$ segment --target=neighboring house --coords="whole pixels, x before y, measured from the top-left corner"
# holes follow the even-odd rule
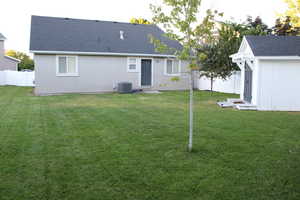
[[[18,63],[21,61],[19,60],[5,55],[4,44],[4,43],[6,39],[0,32],[0,71],[6,70],[10,70],[17,71],[18,69]]]
[[[170,47],[176,49],[181,49],[182,47],[177,41],[170,40],[163,36],[164,32],[159,27],[152,25],[135,24],[114,22],[93,20],[82,20],[78,19],[32,16],[31,29],[30,50],[34,55],[36,79],[35,94],[42,95],[61,93],[87,93],[110,92],[115,90],[119,82],[131,82],[134,89],[144,88],[151,90],[183,90],[188,89],[189,83],[189,77],[187,74],[187,63],[176,60],[173,54],[165,54],[156,52],[153,44],[150,43],[149,36],[150,34],[157,38]],[[175,76],[180,77],[178,82],[170,80]]]
[[[258,110],[287,111],[300,111],[300,37],[296,36],[248,36],[244,38],[238,53],[231,56],[241,69],[241,98],[257,107]]]

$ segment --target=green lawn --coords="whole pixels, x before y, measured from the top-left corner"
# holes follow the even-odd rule
[[[188,96],[186,92],[167,92],[160,94],[142,94],[124,95],[114,94],[92,95],[72,95],[37,97],[32,95],[32,88],[10,87],[0,87],[0,200],[63,200],[67,199],[106,200],[229,200],[253,199],[274,200],[300,199],[300,113],[239,111],[231,109],[220,109],[214,102],[237,95],[214,93],[212,97],[209,92],[195,92],[195,120],[194,153],[187,153],[188,127],[187,108]]]

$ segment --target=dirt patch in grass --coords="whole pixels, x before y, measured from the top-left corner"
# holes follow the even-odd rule
[[[300,115],[300,112],[298,111],[296,112],[287,112],[288,114],[293,115]]]

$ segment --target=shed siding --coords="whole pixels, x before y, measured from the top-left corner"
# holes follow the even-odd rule
[[[140,72],[127,72],[127,57],[107,56],[78,56],[78,66],[79,76],[75,77],[60,77],[56,76],[56,55],[44,55],[36,54],[34,58],[35,62],[35,66],[36,80],[35,79],[36,86],[35,90],[36,94],[41,95],[60,93],[88,93],[109,92],[113,91],[118,82],[127,81],[131,82],[133,84],[133,88],[137,89],[140,88]],[[180,81],[176,82],[170,81],[171,77],[164,75],[164,69],[165,59],[161,58],[153,58],[153,87],[149,89],[158,90],[181,90],[188,89],[188,77],[184,74],[180,79]],[[182,71],[186,71],[186,64],[182,63]],[[138,67],[140,70],[140,61]]]
[[[288,111],[300,111],[300,77],[299,79],[300,71],[300,61],[271,61],[273,60],[268,61],[260,61],[260,73],[259,101],[257,105],[259,110],[265,110]]]
[[[258,103],[259,95],[258,96],[259,82],[259,72],[260,74],[259,61],[256,59],[255,58],[253,65],[253,72],[252,89],[252,101],[251,103],[255,105],[259,104]]]

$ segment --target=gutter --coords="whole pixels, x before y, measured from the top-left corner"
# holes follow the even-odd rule
[[[254,58],[257,58],[259,60],[300,60],[300,56],[257,56]]]
[[[30,53],[39,54],[57,54],[74,55],[98,55],[115,56],[128,56],[151,57],[167,57],[176,58],[176,56],[175,55],[161,54],[149,54],[131,53],[121,53],[103,52],[87,52],[69,51],[47,51],[31,50]]]

